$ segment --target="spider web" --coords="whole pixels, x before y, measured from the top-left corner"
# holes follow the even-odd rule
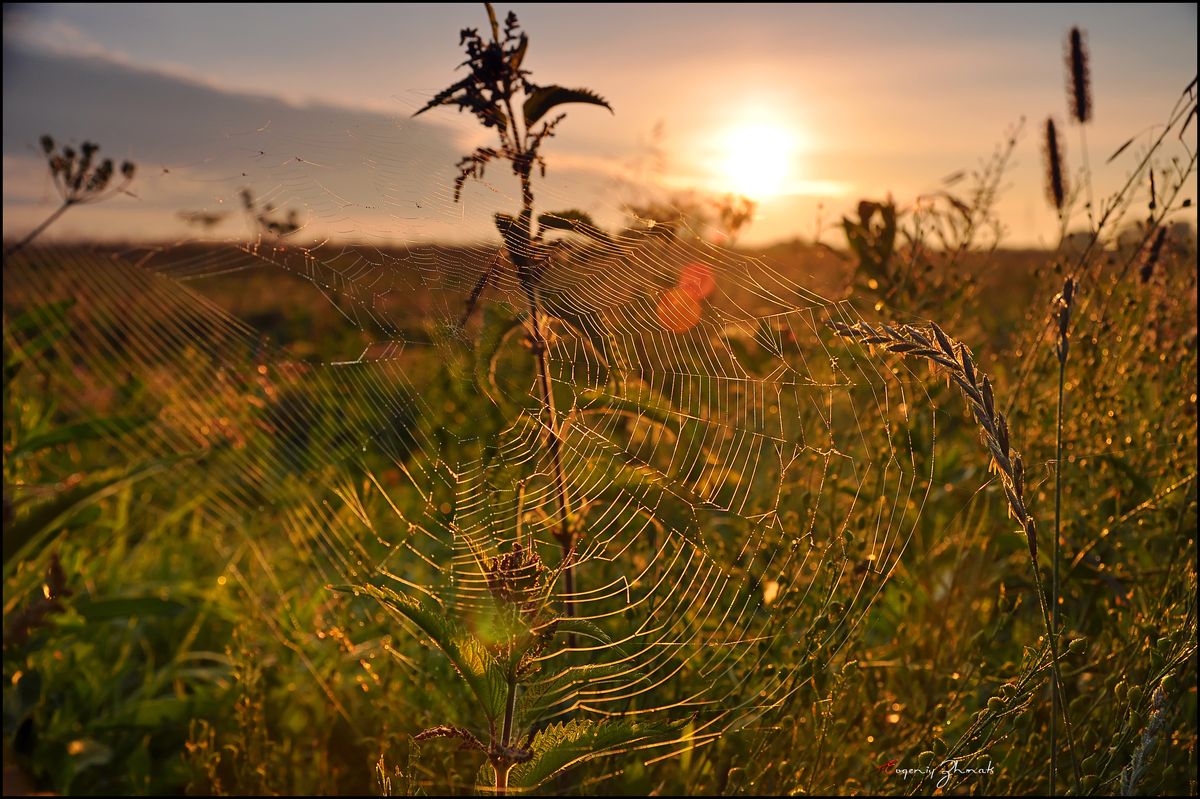
[[[70,335],[60,346],[83,398],[112,393],[136,381],[154,423],[110,441],[123,458],[174,458],[163,479],[212,519],[213,529],[234,540],[252,519],[272,518],[312,573],[269,571],[279,590],[386,579],[408,594],[430,598],[456,618],[471,620],[491,601],[481,562],[528,541],[553,570],[563,558],[555,533],[565,521],[549,439],[553,435],[529,346],[529,301],[489,228],[492,213],[520,210],[520,190],[500,166],[453,201],[453,163],[421,123],[399,121],[394,127],[331,132],[323,137],[270,125],[234,137],[208,155],[206,186],[217,206],[237,207],[241,190],[252,186],[256,209],[296,210],[301,229],[288,237],[256,232],[111,253],[76,248],[32,250],[5,265],[5,295],[18,305],[73,299]],[[545,723],[579,718],[690,722],[669,740],[645,745],[643,760],[658,761],[746,727],[763,727],[841,653],[896,567],[923,506],[933,470],[934,409],[918,377],[834,340],[825,323],[859,321],[854,308],[804,287],[831,284],[828,276],[799,274],[706,242],[706,232],[683,221],[671,236],[614,232],[601,242],[564,232],[539,286],[565,480],[580,538],[572,560],[575,614],[602,627],[612,642],[579,639],[542,657],[580,679],[557,682]],[[552,142],[549,176],[536,184],[538,211],[569,206],[574,173],[556,174]],[[279,321],[302,329],[298,338],[335,338],[346,352],[299,353],[278,333]],[[614,230],[628,213],[611,185],[593,207],[602,226]],[[230,285],[251,304],[265,292],[276,317],[223,308]],[[418,632],[393,612],[397,658],[422,646]],[[602,767],[573,773],[576,779],[603,779]],[[472,314],[470,298],[490,271]]]

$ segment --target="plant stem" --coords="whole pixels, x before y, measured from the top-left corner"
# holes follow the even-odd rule
[[[504,717],[500,741],[500,750],[498,754],[493,748],[492,765],[495,776],[495,793],[501,796],[506,795],[508,784],[508,776],[513,764],[508,754],[512,733],[512,728],[515,716],[516,694],[516,676],[514,672],[515,666],[510,666],[507,681],[507,694]]]
[[[1062,457],[1062,435],[1065,365],[1065,358],[1060,360],[1056,417],[1055,506],[1053,558],[1053,571],[1051,591],[1051,617],[1054,637],[1058,637],[1059,613],[1060,542],[1061,536],[1061,479]],[[1051,747],[1050,770],[1050,795],[1054,795],[1056,783],[1057,761],[1057,704],[1061,688],[1058,682],[1058,673],[1056,669],[1053,673],[1052,715],[1050,721],[1050,743]]]
[[[27,245],[41,233],[70,207],[73,203],[70,201],[65,201],[62,205],[23,239],[5,251],[5,257],[10,256],[23,248]]]
[[[1077,791],[1082,790],[1082,777],[1076,755],[1072,727],[1067,709],[1067,704],[1063,701],[1059,662],[1060,657],[1057,638],[1053,633],[1053,623],[1046,600],[1044,586],[1037,564],[1036,559],[1031,559],[1035,582],[1044,623],[1049,633],[1052,661],[1052,683],[1054,690],[1054,695],[1058,701],[1057,707],[1062,713],[1069,752],[1071,756]]]
[[[495,774],[495,793],[499,796],[503,796],[507,794],[509,772],[511,768],[511,764],[507,762],[501,763],[493,763],[493,770]]]
[[[537,361],[537,370],[543,409],[547,418],[547,438],[552,461],[555,489],[559,501],[561,516],[559,531],[556,536],[562,548],[563,595],[565,615],[574,616],[574,579],[572,562],[575,544],[570,499],[565,470],[563,465],[561,435],[553,393],[552,378],[548,356],[548,346],[542,330],[542,317],[537,290],[534,284],[535,276],[530,273],[531,259],[524,253],[509,253],[518,268],[518,275],[530,305],[532,347]],[[527,252],[533,252],[532,223],[533,198],[530,175],[532,163],[524,162],[520,171],[523,206],[520,224],[523,239],[527,244]]]
[[[553,465],[555,489],[558,496],[562,517],[557,537],[562,548],[564,587],[564,603],[566,616],[573,616],[574,581],[572,560],[574,556],[574,532],[571,525],[571,506],[565,471],[563,464],[561,438],[552,390],[551,374],[546,349],[546,342],[540,331],[541,320],[535,294],[531,304],[531,317],[535,332],[535,349],[537,353],[539,379],[544,407],[548,417],[548,442]]]
[[[1052,585],[1051,590],[1051,609],[1052,637],[1057,641],[1059,634],[1062,484],[1063,430],[1065,394],[1065,370],[1069,352],[1068,329],[1073,289],[1069,289],[1073,284],[1072,278],[1068,278],[1059,312],[1059,329],[1058,358],[1059,364],[1056,421],[1055,500]],[[1060,673],[1056,668],[1053,675],[1052,713],[1050,723],[1051,758],[1050,763],[1050,794],[1054,795],[1057,769],[1057,708],[1053,705],[1063,701]]]
[[[516,685],[515,676],[510,673],[508,683],[508,691],[506,703],[505,714],[502,731],[502,746],[508,748],[510,744],[513,722],[515,714],[516,692]]]

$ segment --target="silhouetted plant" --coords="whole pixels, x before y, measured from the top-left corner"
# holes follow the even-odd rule
[[[1072,119],[1081,124],[1087,123],[1092,118],[1093,108],[1090,80],[1089,59],[1083,32],[1077,27],[1073,27],[1068,36],[1067,50],[1068,82],[1068,98]]]
[[[731,245],[754,217],[758,204],[745,196],[732,193],[710,196],[689,191],[672,193],[665,200],[628,203],[623,208],[628,218],[623,236],[630,239],[660,237],[670,241],[693,238],[706,239],[706,230],[715,232],[716,243]]]
[[[62,200],[62,205],[23,239],[5,251],[5,255],[11,255],[26,246],[71,207],[75,205],[96,203],[126,192],[136,172],[136,164],[127,160],[122,162],[118,170],[112,159],[106,158],[98,162],[96,157],[100,146],[90,141],[84,141],[78,152],[67,145],[56,151],[56,143],[50,135],[42,135],[40,143],[53,182]]]
[[[1067,83],[1068,105],[1070,118],[1079,125],[1081,149],[1081,157],[1083,161],[1084,183],[1087,193],[1087,209],[1090,224],[1093,220],[1093,206],[1090,169],[1087,148],[1085,126],[1092,118],[1094,113],[1091,87],[1089,60],[1085,33],[1077,27],[1073,27],[1068,34],[1066,48]]]
[[[1047,196],[1050,202],[1061,216],[1064,210],[1067,189],[1066,184],[1063,150],[1054,120],[1051,118],[1046,120],[1044,146]]]
[[[593,104],[612,110],[608,103],[592,90],[537,84],[530,80],[530,72],[522,68],[529,47],[528,35],[521,31],[516,15],[509,11],[502,29],[491,4],[485,4],[490,26],[491,39],[484,39],[474,27],[462,30],[459,42],[466,48],[468,75],[433,97],[414,117],[439,106],[453,106],[472,113],[484,127],[496,130],[498,147],[479,147],[458,162],[459,173],[454,182],[454,197],[457,202],[467,179],[481,179],[492,161],[506,161],[520,181],[522,202],[519,214],[496,213],[494,219],[503,243],[503,252],[513,267],[529,307],[529,343],[537,361],[537,370],[556,491],[562,517],[556,536],[562,549],[565,611],[568,616],[573,614],[574,579],[571,565],[578,535],[563,463],[560,425],[552,391],[545,330],[546,314],[539,296],[539,284],[556,248],[544,238],[549,230],[563,230],[606,242],[608,238],[585,213],[575,210],[541,214],[534,222],[533,172],[536,167],[542,176],[547,168],[540,149],[565,117],[563,113],[546,120],[549,111],[567,103]],[[471,291],[463,317],[465,323],[501,261],[497,259],[480,277]]]
[[[181,220],[190,225],[200,227],[207,231],[210,230],[222,222],[227,218],[228,214],[224,212],[190,211],[180,211],[177,215]]]
[[[277,210],[273,203],[268,202],[259,207],[250,188],[242,189],[241,196],[244,209],[261,235],[266,235],[278,239],[282,239],[293,234],[301,228],[297,210],[293,209],[288,209],[285,216],[276,216]]]

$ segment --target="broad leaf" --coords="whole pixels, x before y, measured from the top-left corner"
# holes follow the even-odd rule
[[[637,746],[666,741],[678,734],[678,725],[636,723],[622,720],[595,722],[587,720],[573,720],[566,723],[551,724],[537,734],[532,743],[533,756],[529,761],[515,765],[509,773],[509,788],[530,790],[539,786],[567,768],[592,758]]]
[[[592,691],[599,690],[606,681],[619,680],[624,684],[647,680],[644,676],[633,677],[637,667],[629,662],[565,665],[554,671],[538,675],[538,678],[526,683],[518,700],[518,726],[531,727],[542,718],[554,715],[573,703],[579,691],[585,689]],[[547,667],[555,660],[545,662]]]
[[[431,109],[443,105],[453,104],[456,102],[454,95],[461,90],[464,90],[472,84],[472,78],[468,76],[442,91],[437,94],[412,116],[418,116]]]
[[[607,243],[612,240],[605,232],[596,225],[588,214],[575,209],[541,214],[538,218],[538,222],[541,228],[545,229],[562,230],[576,233],[587,236],[601,242]]]
[[[523,105],[523,110],[526,126],[532,126],[544,116],[550,109],[562,104],[571,103],[583,103],[601,106],[612,112],[612,107],[601,97],[588,89],[569,89],[555,85],[550,85],[537,88],[528,95]]]
[[[484,309],[481,328],[475,349],[474,377],[476,386],[482,395],[486,396],[502,409],[508,419],[515,417],[519,411],[518,407],[510,398],[506,397],[495,380],[498,361],[506,340],[524,324],[524,317],[510,315],[497,305],[487,305]]]
[[[426,634],[448,659],[473,692],[488,719],[492,722],[503,713],[507,689],[507,681],[500,665],[481,642],[444,613],[441,608],[421,602],[384,586],[371,584],[357,587],[407,618]]]
[[[577,225],[596,226],[590,215],[577,209],[569,209],[569,210],[544,213],[538,216],[538,221],[541,226],[554,229],[569,230],[575,230]]]

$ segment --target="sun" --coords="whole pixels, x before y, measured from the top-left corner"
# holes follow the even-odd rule
[[[748,124],[731,129],[721,141],[725,156],[721,164],[722,188],[758,201],[780,194],[792,176],[792,159],[797,146],[797,137],[781,126],[770,124]]]

